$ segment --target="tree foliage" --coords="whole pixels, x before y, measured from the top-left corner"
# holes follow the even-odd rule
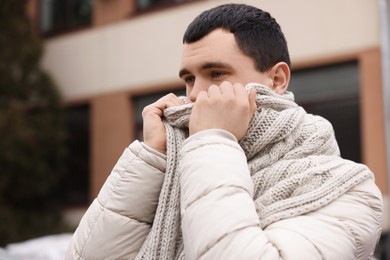
[[[41,69],[40,64],[43,49],[39,38],[26,13],[26,0],[2,0],[0,4],[0,129],[0,245],[33,237],[53,232],[59,227],[60,217],[56,193],[60,178],[64,171],[64,159],[65,153],[64,146],[65,134],[60,94],[51,78]]]

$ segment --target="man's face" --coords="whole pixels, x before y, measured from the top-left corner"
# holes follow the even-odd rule
[[[224,81],[228,81],[233,84],[238,83],[245,85],[252,82],[260,83],[268,86],[272,86],[272,81],[267,72],[262,73],[256,70],[254,63],[250,58],[242,53],[237,44],[233,34],[220,29],[216,29],[198,41],[193,43],[183,45],[181,65],[179,76],[185,82],[187,95],[190,102],[195,102],[197,96],[200,91],[207,90],[212,84],[219,85]]]

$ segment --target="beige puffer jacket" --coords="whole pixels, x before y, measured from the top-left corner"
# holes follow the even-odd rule
[[[352,189],[337,200],[312,213],[276,222],[268,226],[263,231],[258,225],[249,223],[258,223],[258,216],[251,196],[245,191],[251,189],[248,167],[239,145],[232,147],[233,137],[221,130],[207,130],[194,135],[185,142],[181,151],[182,161],[181,185],[182,193],[181,202],[182,212],[182,229],[186,259],[344,259],[370,259],[380,234],[380,228],[382,219],[382,195],[371,178]],[[97,197],[86,212],[77,229],[69,246],[66,259],[133,259],[144,241],[152,224],[164,176],[165,164],[165,156],[154,151],[136,140],[124,152]],[[238,174],[229,174],[228,170],[243,173],[241,184],[248,187],[236,186],[241,192],[224,193],[217,190],[211,193],[207,191],[230,178],[237,178]],[[210,169],[206,166],[219,164],[224,164],[224,179],[211,171],[207,180],[198,179],[196,172]],[[196,146],[199,139],[211,138],[219,141],[221,145],[210,147],[206,145]],[[237,226],[247,226],[241,230]],[[215,241],[223,233],[223,238]],[[205,253],[204,248],[209,248]],[[192,198],[198,198],[195,202]]]

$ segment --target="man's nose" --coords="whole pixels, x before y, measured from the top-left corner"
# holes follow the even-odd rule
[[[196,79],[193,86],[190,90],[190,92],[188,95],[188,100],[193,103],[194,102],[196,101],[197,96],[199,93],[200,92],[204,90],[205,90],[206,92],[210,85],[210,83],[206,81],[198,79]]]

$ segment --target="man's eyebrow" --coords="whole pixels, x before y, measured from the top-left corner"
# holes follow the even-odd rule
[[[182,78],[182,76],[187,74],[191,74],[192,73],[188,70],[184,68],[185,69],[181,69],[179,72],[179,78]]]
[[[229,64],[218,62],[210,62],[203,64],[201,67],[202,70],[217,68],[218,69],[232,69],[232,68]],[[184,68],[180,70],[179,75],[180,79],[183,75],[190,74],[192,73],[188,70]]]
[[[219,62],[209,62],[202,65],[202,67],[200,68],[205,69],[217,68],[222,69],[229,69],[233,68],[229,65],[225,63]]]

